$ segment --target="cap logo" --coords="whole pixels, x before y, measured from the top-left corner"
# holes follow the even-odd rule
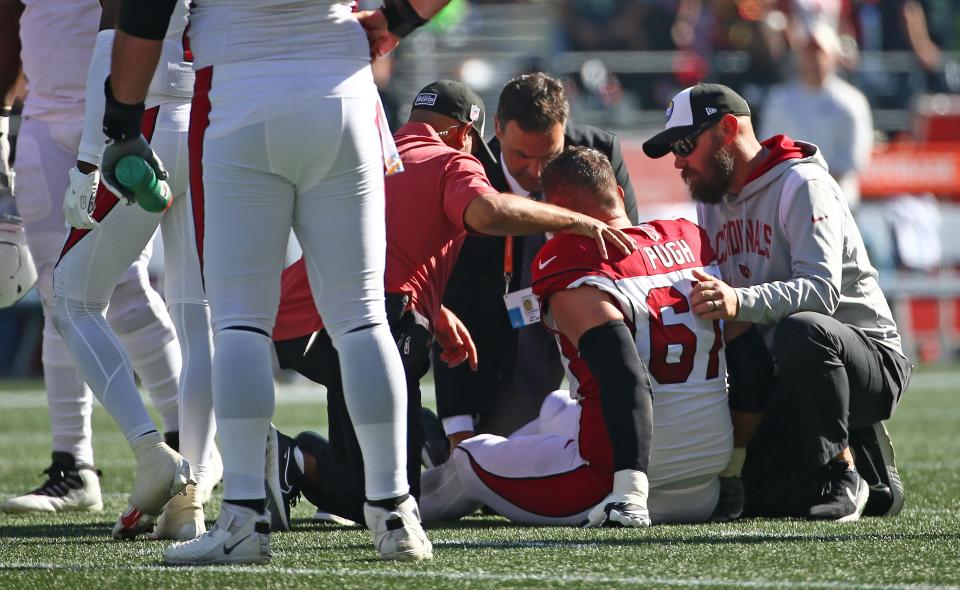
[[[471,121],[475,121],[479,119],[480,113],[480,109],[479,105],[471,105],[470,116]]]
[[[437,93],[429,93],[425,92],[417,95],[416,100],[415,98],[414,106],[425,105],[430,106],[434,106],[438,97]]]
[[[674,107],[674,101],[673,103],[672,99],[667,108],[665,116],[668,123],[673,113]]]
[[[711,116],[719,111],[715,108],[711,107],[706,107],[705,109],[707,116]]]

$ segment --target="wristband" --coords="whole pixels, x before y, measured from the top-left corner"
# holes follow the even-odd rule
[[[383,12],[387,22],[387,27],[390,32],[401,38],[406,36],[416,29],[429,22],[418,14],[412,6],[409,0],[387,0],[381,9]]]
[[[119,142],[134,138],[140,134],[142,118],[146,107],[143,102],[133,105],[121,103],[114,97],[111,88],[111,79],[108,75],[105,81],[104,92],[106,97],[103,124],[103,131],[107,138]]]

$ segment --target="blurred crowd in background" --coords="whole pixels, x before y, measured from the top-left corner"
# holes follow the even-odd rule
[[[960,348],[960,244],[960,129],[960,0],[455,0],[427,26],[410,37],[395,53],[375,63],[375,75],[394,131],[407,118],[411,99],[422,85],[439,78],[460,79],[475,89],[493,112],[502,84],[518,73],[537,69],[564,81],[574,121],[592,124],[619,134],[642,215],[694,215],[669,157],[657,162],[642,156],[639,144],[663,125],[664,110],[676,91],[702,80],[730,85],[750,102],[760,134],[784,133],[819,145],[854,206],[860,227],[911,353],[921,362],[953,358]],[[40,310],[38,300],[29,298],[10,310],[0,310],[0,376],[39,376]],[[379,6],[379,0],[360,0],[361,7]],[[488,139],[494,134],[492,120],[484,131]]]

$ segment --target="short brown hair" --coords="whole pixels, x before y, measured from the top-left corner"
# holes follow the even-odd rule
[[[549,195],[561,188],[584,189],[597,196],[598,200],[603,199],[605,206],[613,204],[605,199],[617,197],[617,180],[611,164],[603,153],[595,149],[577,146],[572,146],[550,161],[542,172],[542,184],[545,194]]]
[[[497,109],[497,118],[501,128],[511,121],[515,121],[523,131],[541,133],[547,131],[557,124],[565,125],[569,115],[569,105],[560,82],[540,72],[521,75],[510,80],[501,91]]]

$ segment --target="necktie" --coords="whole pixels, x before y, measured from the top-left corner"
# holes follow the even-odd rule
[[[559,353],[554,336],[548,332],[539,323],[520,328],[518,332],[518,343],[517,358],[514,375],[514,383],[520,394],[528,395],[541,395],[554,390],[559,386],[563,376],[562,367],[559,361]],[[535,256],[546,240],[543,234],[523,236],[521,255],[520,282],[519,288],[523,289],[531,286],[531,267]],[[530,197],[540,201],[540,193],[531,193]]]

